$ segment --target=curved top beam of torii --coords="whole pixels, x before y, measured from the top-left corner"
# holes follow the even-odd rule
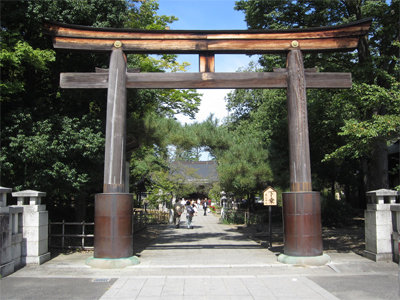
[[[151,30],[129,29],[99,28],[66,24],[53,22],[44,22],[44,32],[53,37],[53,48],[80,51],[108,52],[118,49],[122,50],[126,53],[136,53],[159,54],[167,53],[180,54],[197,54],[208,52],[215,54],[248,54],[285,53],[292,50],[300,50],[304,53],[315,52],[326,52],[349,51],[356,49],[360,38],[366,35],[372,22],[372,17],[354,22],[334,26],[300,29],[302,28],[277,30]]]

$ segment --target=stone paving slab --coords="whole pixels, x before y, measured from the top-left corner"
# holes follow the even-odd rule
[[[280,277],[268,276],[259,278],[253,277],[229,276],[211,277],[191,277],[181,276],[146,278],[148,279],[125,276],[118,279],[115,285],[101,297],[101,300],[112,299],[217,299],[333,299],[338,299],[317,284],[305,277]]]
[[[7,277],[0,280],[0,299],[5,300],[20,300],[24,299],[29,300],[89,300],[100,299],[102,295],[118,280],[115,278],[108,281],[93,282],[93,278],[52,278],[32,277]]]
[[[322,278],[313,276],[308,278],[326,290],[335,294],[338,298],[343,300],[358,299],[372,300],[379,299],[399,299],[398,291],[398,277],[394,275],[368,273],[363,275],[352,275],[351,277],[345,276],[330,276]]]

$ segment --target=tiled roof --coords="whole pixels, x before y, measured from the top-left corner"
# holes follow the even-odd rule
[[[217,165],[217,161],[179,161],[171,163],[171,172],[177,172],[180,174],[186,174],[188,180],[192,180],[202,182],[211,182],[219,180],[218,174],[216,169]],[[187,174],[190,169],[194,169],[196,176],[191,176]]]

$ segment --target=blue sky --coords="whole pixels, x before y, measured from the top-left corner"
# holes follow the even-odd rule
[[[170,30],[213,30],[236,29],[248,29],[244,19],[244,12],[234,11],[235,1],[227,0],[205,0],[201,1],[195,0],[159,0],[159,6],[158,15],[173,15],[179,19],[170,25]],[[220,120],[227,116],[224,98],[230,90],[221,89],[217,90],[208,90],[202,89],[197,91],[203,94],[200,110],[196,117],[195,121],[202,122],[212,113]],[[251,58],[245,55],[215,55],[215,72],[235,72],[241,67],[246,67],[251,60],[257,60],[256,55]],[[198,59],[198,55],[179,55],[178,62],[186,61],[192,63],[187,72],[199,72]],[[178,115],[178,120],[182,123],[190,123],[195,122],[184,116]]]
[[[179,18],[179,21],[174,22],[170,27],[172,29],[197,30],[242,29],[248,29],[244,20],[244,12],[234,11],[235,1],[227,0],[204,0],[200,1],[196,0],[159,0],[159,15],[173,15]]]

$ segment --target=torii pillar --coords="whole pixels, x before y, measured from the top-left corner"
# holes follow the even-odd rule
[[[113,259],[125,258],[133,256],[132,210],[133,208],[133,201],[132,194],[125,193],[125,165],[126,131],[126,108],[127,104],[126,93],[126,58],[122,50],[113,50],[111,54],[109,72],[107,104],[105,158],[103,189],[103,194],[96,194],[95,203],[95,211],[94,258],[108,258]]]
[[[107,110],[106,123],[105,160],[104,170],[103,193],[95,195],[95,219],[94,242],[94,256],[86,261],[86,264],[98,268],[120,268],[139,263],[138,257],[133,256],[133,236],[132,225],[133,195],[125,192],[125,187],[126,165],[125,161],[126,151],[126,115],[127,111],[126,82],[127,66],[125,53],[121,50],[112,50],[110,58],[110,64],[108,74]]]
[[[312,265],[324,265],[331,261],[328,255],[323,254],[323,250],[321,216],[320,193],[312,191],[309,142],[306,90],[306,84],[302,52],[299,50],[291,50],[287,57],[287,100],[288,110],[289,144],[290,182],[290,192],[283,193],[282,197],[284,230],[284,254],[279,255],[278,261],[289,264]]]

